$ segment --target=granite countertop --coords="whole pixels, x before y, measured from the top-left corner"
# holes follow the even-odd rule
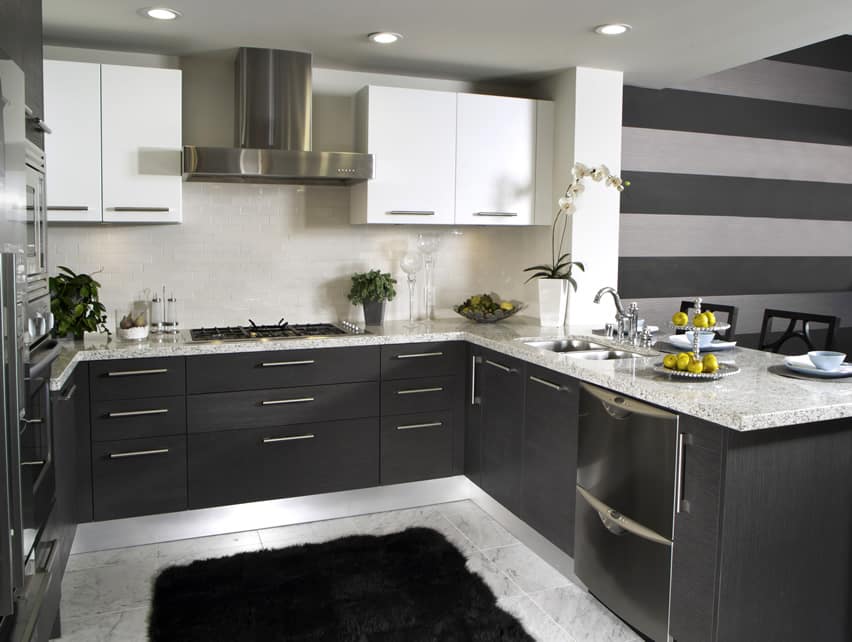
[[[57,391],[64,385],[77,362],[95,360],[232,353],[259,351],[458,340],[464,340],[678,412],[710,421],[738,431],[748,431],[827,420],[852,417],[852,382],[806,381],[779,376],[768,371],[768,367],[783,364],[783,356],[739,347],[732,351],[716,353],[721,362],[735,362],[742,372],[716,381],[692,381],[675,379],[654,373],[653,366],[662,359],[657,351],[630,349],[648,355],[639,358],[602,361],[585,361],[527,346],[525,340],[571,336],[587,336],[599,343],[610,343],[598,336],[592,337],[590,328],[541,328],[534,318],[516,317],[496,324],[477,324],[461,319],[442,319],[408,327],[408,322],[386,322],[382,328],[370,328],[370,334],[318,339],[294,339],[251,342],[191,343],[187,333],[136,343],[122,342],[99,335],[89,335],[84,342],[63,342],[60,356],[54,365],[50,388]]]

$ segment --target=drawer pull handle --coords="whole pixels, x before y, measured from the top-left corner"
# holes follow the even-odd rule
[[[150,415],[165,414],[169,412],[169,410],[164,408],[159,409],[141,410],[132,411],[110,412],[106,415],[110,418],[117,418],[139,416]]]
[[[169,212],[171,208],[167,207],[145,207],[117,206],[110,209],[116,212]]]
[[[113,453],[109,453],[109,459],[117,459],[135,457],[157,455],[170,453],[168,448],[161,448],[163,449],[158,449],[138,451],[134,451]]]
[[[563,388],[559,385],[543,379],[534,376],[530,376],[529,379],[532,381],[548,387],[557,391],[563,391]]]
[[[480,211],[472,213],[474,216],[483,217],[517,217],[519,213],[513,212],[489,211]]]
[[[162,374],[168,372],[168,368],[158,368],[154,369],[139,370],[125,371],[118,371],[108,372],[106,376],[111,377],[136,376],[155,374]]]
[[[23,466],[42,466],[46,464],[46,460],[36,460],[34,461],[22,461],[20,465]]]
[[[445,389],[442,387],[429,387],[431,388],[409,389],[396,391],[398,395],[404,395],[426,393],[436,392],[440,392]]]
[[[65,402],[70,401],[73,397],[77,389],[77,384],[72,384],[65,393],[61,395],[60,399]]]
[[[396,427],[397,430],[406,430],[424,428],[439,427],[443,426],[443,422],[431,422],[427,423],[413,424],[401,425]]]
[[[86,206],[69,206],[53,205],[51,206],[47,206],[47,211],[88,211],[90,207]]]
[[[21,422],[27,425],[34,424],[40,424],[44,423],[44,422],[43,418],[35,418],[33,419],[23,418],[22,417]]]
[[[419,211],[397,210],[392,210],[387,212],[388,215],[409,216],[434,216],[436,211]]]
[[[490,360],[486,360],[485,363],[501,370],[508,373],[514,373],[515,369],[506,366],[496,362]]]
[[[400,354],[395,357],[398,359],[421,358],[432,357],[443,356],[444,352],[430,352],[426,353],[418,353],[404,354]]]
[[[299,435],[283,437],[269,438],[264,438],[262,441],[263,444],[267,444],[283,442],[301,440],[311,439],[315,438],[315,434],[302,434],[304,435]]]
[[[312,402],[316,399],[313,397],[305,397],[303,398],[299,398],[278,400],[274,400],[262,401],[261,404],[263,406],[269,406],[289,404],[302,403]]]
[[[260,365],[265,368],[272,367],[290,366],[301,365],[307,365],[314,364],[316,360],[299,360],[297,361],[268,362],[262,362]]]

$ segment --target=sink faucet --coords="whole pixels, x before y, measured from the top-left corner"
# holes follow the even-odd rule
[[[592,301],[598,305],[605,294],[611,294],[616,307],[617,334],[617,338],[620,342],[626,340],[635,346],[638,342],[639,338],[639,330],[638,326],[639,316],[638,303],[634,302],[629,305],[629,312],[625,310],[618,292],[613,288],[608,286],[599,290]]]

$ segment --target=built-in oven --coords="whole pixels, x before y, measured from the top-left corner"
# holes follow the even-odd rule
[[[52,328],[52,316],[50,310],[50,303],[47,258],[47,213],[45,183],[45,163],[44,152],[28,140],[26,148],[26,192],[27,236],[25,250],[26,282],[26,310],[27,322],[24,329],[29,333],[28,343],[36,342],[49,333]]]

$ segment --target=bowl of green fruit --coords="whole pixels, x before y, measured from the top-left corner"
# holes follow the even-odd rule
[[[493,323],[510,317],[525,307],[521,301],[502,299],[496,292],[486,294],[476,294],[471,296],[459,305],[453,306],[453,310],[460,315],[475,322],[484,323]]]

